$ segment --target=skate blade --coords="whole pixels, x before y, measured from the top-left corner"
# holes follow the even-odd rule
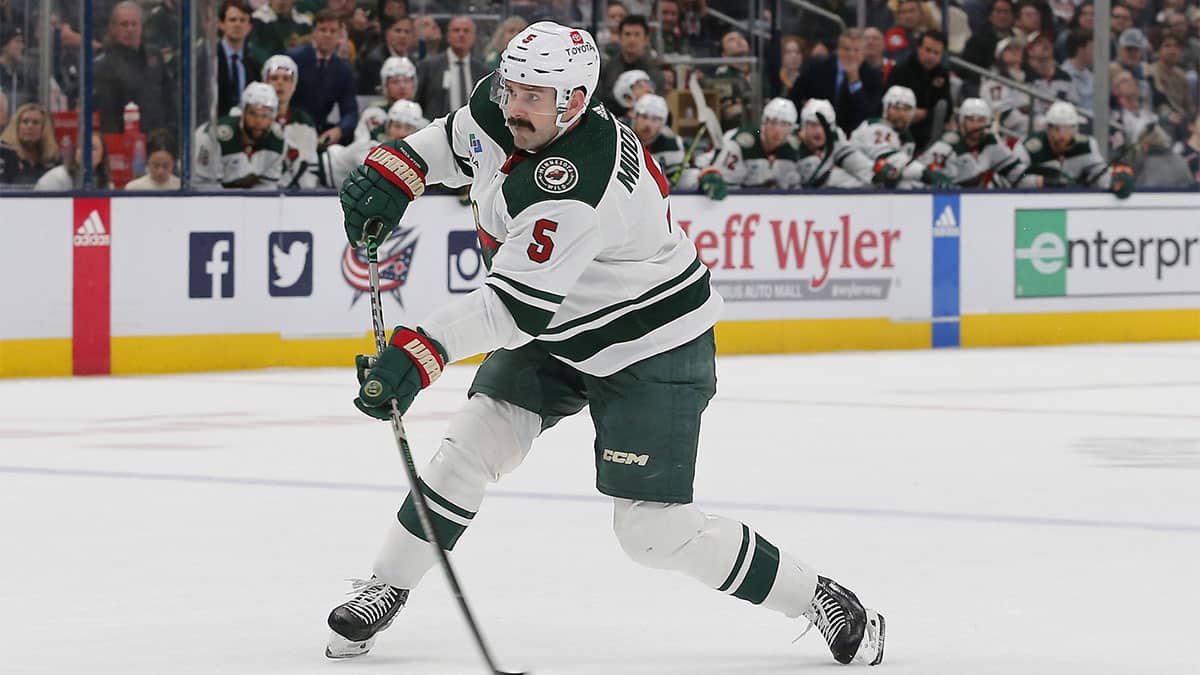
[[[871,609],[866,609],[867,619],[867,624],[865,632],[854,660],[869,666],[874,666],[879,664],[883,661],[886,629],[886,623],[883,615]]]
[[[325,654],[327,658],[334,659],[344,659],[356,657],[368,653],[373,646],[375,639],[375,635],[365,641],[357,642],[348,640],[334,631],[331,631]]]

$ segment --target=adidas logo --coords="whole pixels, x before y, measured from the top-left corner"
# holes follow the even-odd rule
[[[956,237],[960,236],[960,229],[958,223],[951,206],[947,205],[934,222],[933,233],[933,237]]]
[[[108,233],[98,211],[92,210],[81,225],[77,228],[74,238],[74,246],[109,246],[111,242],[111,237]]]

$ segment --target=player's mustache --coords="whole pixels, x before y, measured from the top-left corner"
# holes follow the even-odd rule
[[[511,127],[524,127],[531,131],[534,131],[534,127],[529,121],[511,117],[506,120],[506,124]]]

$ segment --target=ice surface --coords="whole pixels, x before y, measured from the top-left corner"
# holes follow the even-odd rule
[[[798,557],[850,587],[889,619],[887,658],[879,673],[924,675],[1197,673],[1194,617],[1200,597],[1200,344],[721,358],[719,392],[705,418],[696,491],[700,507],[747,521]],[[257,673],[482,673],[444,581],[435,569],[370,655],[347,663],[324,659],[325,616],[348,589],[344,577],[367,575],[382,534],[405,492],[404,476],[388,427],[354,411],[352,369],[263,371],[150,377],[0,380],[0,673],[174,674]],[[547,674],[698,674],[839,672],[817,632],[792,645],[804,624],[703,588],[685,577],[640,568],[626,559],[612,536],[610,502],[593,489],[591,423],[584,413],[543,435],[524,466],[497,485],[454,554],[465,588],[502,663]],[[406,420],[420,467],[461,400],[473,368],[459,366],[421,397]]]

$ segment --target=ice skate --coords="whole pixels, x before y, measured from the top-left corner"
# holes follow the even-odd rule
[[[389,626],[395,616],[405,604],[409,593],[407,589],[396,588],[373,576],[370,580],[352,579],[354,598],[333,609],[328,618],[331,631],[325,655],[330,658],[348,658],[365,654],[372,648],[377,634]]]
[[[863,606],[854,593],[828,578],[819,576],[816,592],[810,606],[802,615],[812,622],[800,637],[804,636],[815,625],[825,639],[835,660],[843,664],[858,662],[873,666],[883,661],[885,634],[885,621],[882,615]]]

